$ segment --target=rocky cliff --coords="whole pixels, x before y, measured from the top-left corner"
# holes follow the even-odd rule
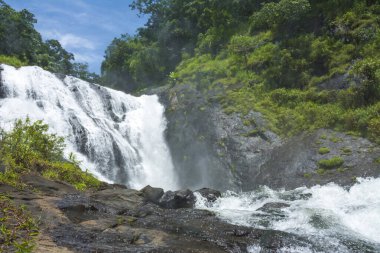
[[[251,111],[247,116],[243,117],[237,113],[226,114],[218,103],[218,93],[212,90],[202,92],[190,85],[176,85],[172,87],[166,87],[151,92],[159,94],[161,101],[166,107],[166,116],[168,121],[167,140],[172,154],[173,162],[180,179],[180,185],[187,186],[191,188],[206,186],[222,190],[232,189],[246,191],[254,189],[261,185],[265,185],[274,188],[284,188],[291,189],[302,186],[309,186],[334,182],[343,185],[352,185],[358,177],[380,176],[380,165],[377,159],[380,157],[380,150],[379,146],[365,139],[332,130],[322,129],[312,132],[305,132],[290,138],[282,138],[270,131],[264,118],[260,113]]]

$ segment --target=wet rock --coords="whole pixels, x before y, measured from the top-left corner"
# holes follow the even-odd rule
[[[104,183],[104,184],[100,186],[99,190],[114,189],[128,189],[128,187],[124,185],[118,184],[110,184]]]
[[[134,209],[145,202],[139,191],[130,189],[125,189],[117,188],[115,189],[108,189],[96,192],[90,196],[93,201],[100,203],[106,207],[106,212],[117,214],[121,214],[126,212],[129,210]]]
[[[324,185],[333,182],[343,186],[349,186],[355,183],[355,178],[362,177],[378,177],[380,164],[374,162],[380,155],[380,146],[365,139],[326,129],[300,133],[299,135],[284,139],[271,132],[265,119],[259,112],[252,111],[245,115],[236,113],[226,114],[216,98],[218,95],[216,90],[202,91],[193,86],[184,84],[171,87],[163,87],[155,91],[166,108],[166,116],[168,121],[167,140],[179,178],[179,184],[183,187],[195,189],[205,186],[219,190],[250,191],[264,185],[274,189],[293,189],[304,186]],[[335,156],[340,157],[344,160],[343,166],[326,171],[319,169],[318,162],[323,159],[330,159]],[[345,78],[338,77],[320,88],[336,89],[345,88],[340,86]],[[328,148],[331,152],[327,154],[321,154],[317,151],[323,147]]]
[[[170,209],[187,208],[191,208],[194,206],[195,202],[195,197],[192,191],[188,190],[182,190],[178,191],[169,191],[165,192],[163,196],[161,197],[159,201],[159,205],[164,208]]]
[[[47,195],[51,196],[65,194],[69,194],[76,193],[77,191],[73,186],[65,182],[60,181],[56,180],[56,181],[49,180],[37,174],[26,174],[21,177],[22,181],[26,184],[32,187],[36,190],[40,191]]]
[[[221,192],[219,191],[208,188],[204,188],[194,191],[198,193],[203,197],[206,198],[208,202],[215,202],[217,198],[220,198],[221,196]]]
[[[286,208],[290,206],[289,204],[277,202],[270,202],[272,203],[267,203],[265,204],[261,207],[256,210],[269,213],[275,211],[279,211],[283,208]]]
[[[42,217],[40,225],[41,239],[37,239],[37,252],[122,252],[205,253],[234,252],[246,252],[254,246],[264,252],[288,252],[291,248],[310,249],[320,252],[336,252],[335,248],[331,250],[322,246],[314,245],[307,236],[297,235],[268,229],[264,230],[230,224],[220,219],[213,213],[209,211],[190,208],[166,209],[144,200],[143,192],[111,186],[96,192],[80,192],[68,193],[64,191],[65,186],[52,181],[43,184],[62,187],[62,191],[58,190],[54,196],[47,196],[51,192],[22,190],[0,184],[0,192],[4,192],[9,196],[19,205],[26,205],[34,217]],[[161,198],[172,196],[171,201],[177,197],[180,201],[169,204],[173,206],[182,206],[190,204],[193,195],[191,191],[166,192]],[[359,244],[355,241],[344,243],[353,252],[377,252],[379,248],[373,249],[365,241]],[[276,209],[282,208],[284,203],[268,203],[265,207]],[[47,247],[46,241],[51,242]],[[68,251],[62,251],[63,247]]]
[[[148,185],[141,190],[140,191],[142,192],[142,196],[143,196],[145,200],[156,204],[160,204],[159,203],[160,198],[164,195],[164,190],[161,188],[156,188],[152,187],[149,185]]]
[[[275,148],[268,161],[262,165],[260,171],[253,177],[246,178],[253,184],[256,183],[274,188],[294,189],[298,187],[306,186],[321,185],[333,182],[339,185],[345,186],[349,186],[355,183],[354,177],[377,177],[379,174],[379,165],[372,162],[378,157],[380,157],[380,147],[363,138],[356,137],[330,130],[325,129],[321,129],[311,133],[303,133],[297,136],[292,137],[279,147]],[[344,164],[341,167],[327,170],[320,169],[319,161],[333,158],[338,157],[344,160]],[[320,154],[319,151],[322,147],[327,148],[330,152],[326,154]]]

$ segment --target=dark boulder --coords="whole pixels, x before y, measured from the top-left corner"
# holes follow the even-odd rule
[[[95,206],[99,209],[107,213],[115,214],[119,214],[128,213],[129,210],[134,209],[144,203],[143,197],[141,196],[141,192],[135,190],[129,189],[123,189],[118,188],[114,189],[109,189],[98,191],[91,195],[92,202],[96,202]]]
[[[156,204],[159,204],[160,198],[164,195],[164,191],[162,188],[158,188],[152,187],[149,185],[148,185],[139,191],[142,192],[142,196],[143,196],[145,200]]]
[[[221,197],[221,192],[213,189],[207,188],[203,188],[195,191],[195,192],[199,193],[201,196],[207,199],[207,201],[211,202],[215,202],[216,200],[216,199]]]
[[[188,190],[181,190],[179,191],[168,191],[164,193],[164,194],[159,201],[159,205],[163,208],[169,209],[188,208],[192,208],[194,205],[196,200],[194,195],[192,191]]]

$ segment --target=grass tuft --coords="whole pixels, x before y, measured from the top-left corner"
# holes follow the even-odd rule
[[[334,156],[336,157],[334,157],[330,159],[323,159],[318,162],[318,165],[323,169],[332,169],[337,168],[343,165],[344,164],[344,160],[340,157]]]
[[[330,149],[326,147],[321,147],[318,151],[318,153],[322,155],[330,153]]]

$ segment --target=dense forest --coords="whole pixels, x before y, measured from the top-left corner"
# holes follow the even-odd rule
[[[41,35],[33,26],[37,21],[32,13],[25,9],[18,12],[13,9],[2,0],[0,0],[0,62],[2,62],[17,66],[30,65],[36,65],[55,73],[60,73],[74,76],[91,81],[98,81],[99,77],[95,74],[89,72],[87,63],[81,63],[75,62],[74,55],[63,48],[58,40],[54,39],[43,41]]]
[[[149,19],[145,27],[141,28],[136,36],[124,35],[114,40],[106,51],[105,59],[102,65],[102,72],[104,80],[109,86],[127,91],[134,91],[148,87],[169,83],[176,84],[192,84],[202,91],[219,91],[218,98],[228,114],[235,112],[246,114],[251,110],[261,111],[270,122],[274,131],[286,136],[302,131],[326,127],[368,137],[375,141],[380,142],[380,56],[380,2],[375,0],[339,0],[329,1],[293,0],[267,1],[263,0],[206,0],[169,1],[135,0],[131,6],[142,14],[149,15]]]
[[[56,39],[44,41],[34,27],[36,20],[28,10],[16,11],[0,0],[0,61],[15,65],[38,65],[49,71],[71,75],[128,92],[136,92],[147,88],[168,84],[176,85],[191,84],[206,95],[212,93],[209,101],[217,99],[227,113],[238,113],[245,115],[252,110],[262,112],[267,119],[272,130],[284,136],[290,136],[302,131],[323,128],[330,128],[369,138],[380,143],[380,57],[380,2],[375,0],[337,0],[333,1],[287,0],[274,1],[262,0],[186,0],[136,0],[131,4],[132,8],[149,17],[147,24],[133,36],[126,34],[114,39],[105,52],[105,58],[102,64],[101,77],[89,72],[86,63],[75,63],[73,54],[65,50]]]

